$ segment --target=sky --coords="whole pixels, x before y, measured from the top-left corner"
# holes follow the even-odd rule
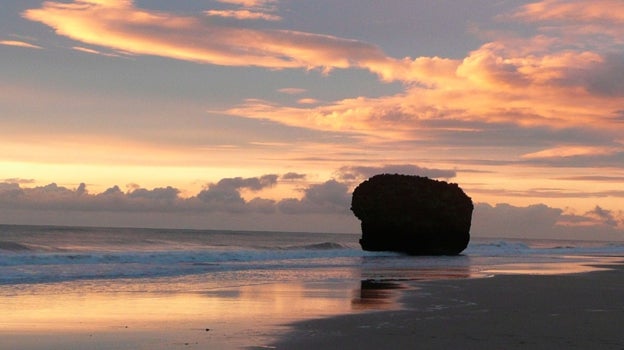
[[[472,236],[505,237],[624,240],[624,2],[617,0],[501,0],[439,1],[411,0],[198,0],[190,1],[136,0],[4,0],[0,5],[0,223],[341,232],[359,233],[359,223],[349,210],[353,188],[375,173],[397,173],[421,175],[458,184],[474,201]]]

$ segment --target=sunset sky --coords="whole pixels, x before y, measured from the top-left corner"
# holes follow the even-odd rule
[[[474,200],[473,236],[569,238],[624,240],[624,3],[620,0],[499,0],[199,0],[195,1],[85,0],[63,1],[3,0],[0,9],[0,223],[353,232],[359,232],[358,222],[349,211],[352,188],[368,177],[382,172],[416,174],[456,183]]]

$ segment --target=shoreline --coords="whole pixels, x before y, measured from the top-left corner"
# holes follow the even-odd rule
[[[624,263],[611,265],[595,265],[606,269],[588,272],[565,274],[535,275],[519,274],[501,274],[485,278],[449,279],[409,283],[413,288],[403,291],[400,301],[404,307],[400,310],[347,314],[326,318],[300,321],[290,324],[290,330],[270,346],[280,349],[343,349],[348,348],[369,349],[394,348],[453,349],[551,349],[556,348],[577,349],[624,349],[624,333],[620,330],[624,320]]]
[[[213,287],[201,275],[150,280],[131,279],[63,282],[21,288],[5,288],[0,303],[5,313],[0,325],[0,348],[42,349],[91,348],[104,349],[159,349],[182,348],[240,349],[385,348],[411,348],[418,344],[427,349],[466,348],[512,348],[524,345],[531,348],[570,348],[578,342],[580,348],[624,348],[624,341],[617,324],[624,320],[624,301],[619,300],[624,293],[624,257],[586,256],[569,259],[538,259],[534,263],[499,264],[490,269],[474,268],[467,257],[458,260],[425,265],[420,268],[379,264],[371,261],[348,273],[339,268],[324,270],[322,281],[288,281]],[[569,343],[562,342],[568,333],[584,337]],[[545,333],[560,340],[537,340]],[[533,329],[536,323],[533,318],[541,320],[541,328]],[[566,275],[561,272],[592,271]],[[523,270],[542,275],[525,275]],[[553,325],[559,325],[561,329],[552,330]],[[516,275],[503,275],[515,271]],[[562,319],[570,324],[561,324]]]

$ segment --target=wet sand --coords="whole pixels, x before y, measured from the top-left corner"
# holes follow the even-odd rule
[[[201,285],[189,282],[181,283],[168,280],[145,286],[141,280],[112,280],[109,287],[102,286],[102,281],[73,282],[35,286],[0,287],[0,349],[40,350],[91,349],[227,349],[264,348],[288,329],[285,325],[300,320],[357,312],[374,308],[394,308],[393,297],[382,293],[383,301],[370,305],[361,295],[357,281],[322,283],[268,283],[205,290]]]
[[[418,349],[554,349],[624,349],[624,267],[617,265],[608,266],[613,270],[571,274],[554,274],[560,269],[537,264],[526,271],[551,275],[499,275],[487,278],[477,278],[467,271],[446,268],[423,271],[366,271],[362,273],[363,281],[261,284],[211,290],[194,283],[168,280],[150,285],[134,280],[108,281],[109,287],[90,281],[55,284],[37,287],[20,287],[12,292],[5,290],[0,297],[0,349],[64,349],[73,348],[106,349],[357,349],[413,348]],[[392,276],[384,281],[365,279],[371,276]],[[421,282],[412,282],[413,276],[420,276]],[[575,271],[575,264],[563,271]]]
[[[413,284],[413,289],[402,292],[404,309],[400,310],[353,314],[293,323],[291,331],[271,346],[280,349],[568,349],[624,349],[624,266],[610,266],[610,270],[583,273],[556,275],[499,275],[488,278],[443,280]]]

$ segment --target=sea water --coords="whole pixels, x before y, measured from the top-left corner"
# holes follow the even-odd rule
[[[201,283],[200,288],[211,289],[261,283],[276,283],[292,281],[319,282],[351,280],[413,280],[437,278],[477,277],[483,275],[513,271],[515,265],[521,271],[533,268],[533,273],[547,272],[552,267],[592,264],[602,262],[601,257],[624,256],[624,243],[582,241],[485,239],[473,238],[467,249],[460,256],[434,257],[416,257],[387,252],[364,252],[358,245],[359,235],[350,234],[265,232],[198,230],[32,226],[0,225],[0,290],[29,288],[35,285],[80,281],[105,288],[107,281],[123,279],[150,281],[181,279]]]

